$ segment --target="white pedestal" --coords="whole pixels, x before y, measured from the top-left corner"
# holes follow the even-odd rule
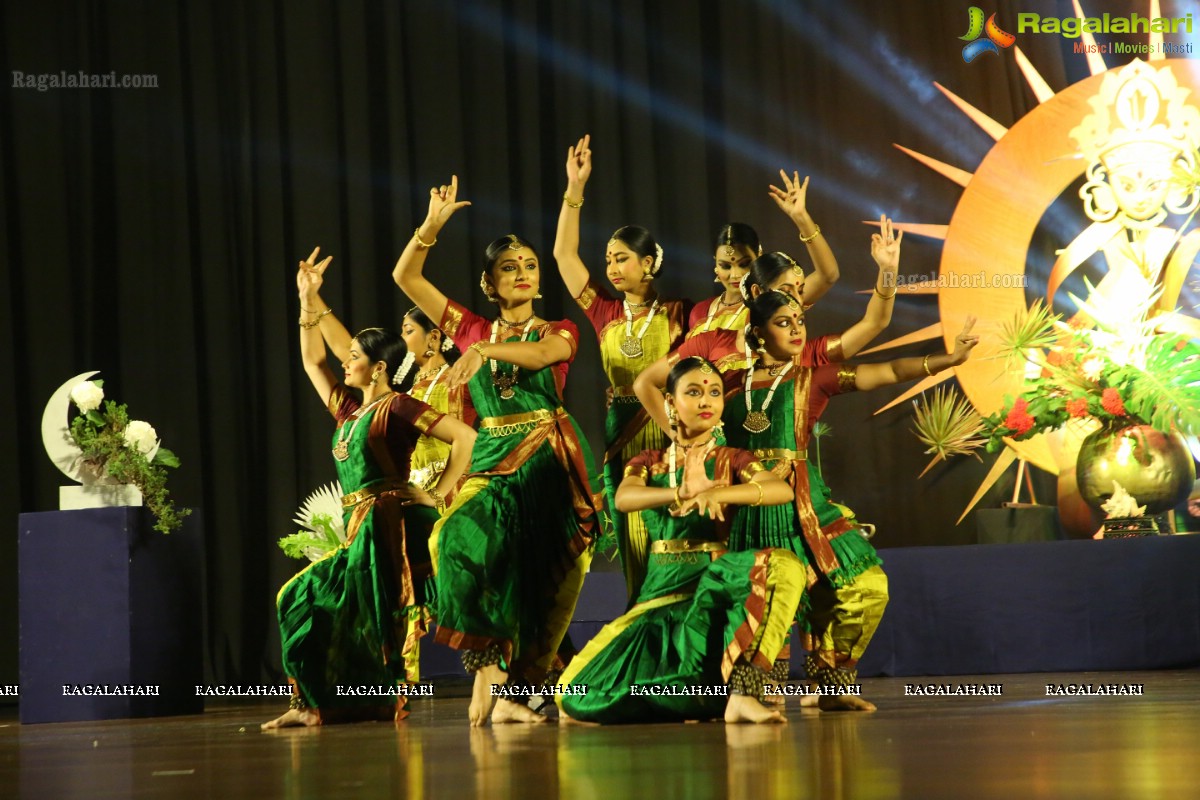
[[[83,484],[85,485],[61,486],[59,504],[62,511],[108,507],[129,506],[143,506],[143,496],[136,486],[125,484]]]

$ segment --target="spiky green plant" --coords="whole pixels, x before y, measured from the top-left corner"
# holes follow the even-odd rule
[[[280,538],[278,544],[285,554],[293,558],[315,561],[341,545],[346,536],[343,520],[341,501],[342,489],[337,481],[314,491],[304,502],[293,521],[303,528],[296,533]]]
[[[1017,312],[1010,321],[1003,325],[999,338],[1000,343],[999,352],[1005,359],[1006,366],[1010,367],[1026,360],[1030,349],[1039,350],[1053,346],[1060,336],[1056,331],[1056,325],[1061,315],[1053,314],[1039,297],[1029,308]]]
[[[952,456],[972,454],[987,442],[981,435],[983,420],[967,400],[951,387],[939,386],[934,389],[931,397],[923,393],[920,401],[914,400],[914,432],[919,440],[927,446],[926,453],[933,454],[933,458],[923,471],[922,476],[935,464]]]

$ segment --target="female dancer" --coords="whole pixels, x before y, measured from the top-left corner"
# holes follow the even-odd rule
[[[732,515],[728,505],[760,507],[788,503],[792,493],[787,485],[762,467],[748,452],[717,445],[713,430],[721,416],[724,391],[719,371],[702,358],[681,360],[670,372],[665,404],[676,423],[668,449],[644,452],[630,461],[617,495],[618,509],[642,510],[651,542],[647,574],[632,610],[603,628],[574,659],[561,678],[560,709],[570,720],[613,723],[677,721],[709,718],[723,714],[727,722],[784,722],[782,715],[761,705],[762,688],[776,654],[784,644],[803,589],[803,566],[795,555],[782,549],[727,554],[725,543]],[[728,683],[728,698],[704,689]],[[574,695],[571,686],[587,689]]]
[[[660,299],[652,283],[661,269],[662,251],[646,228],[628,225],[615,231],[606,246],[606,276],[623,299],[617,300],[592,276],[579,254],[579,228],[585,188],[593,167],[589,135],[567,150],[567,184],[559,219],[554,256],[567,289],[594,327],[599,340],[602,365],[611,385],[607,393],[603,486],[624,568],[629,600],[635,599],[645,569],[647,538],[639,513],[622,514],[612,506],[626,460],[647,449],[661,449],[666,443],[665,433],[651,422],[632,391],[633,378],[643,369],[682,343],[687,312],[685,301]]]
[[[874,291],[863,318],[840,335],[819,337],[807,341],[801,360],[805,365],[816,366],[852,357],[889,326],[896,293],[896,282],[902,233],[894,235],[890,220],[881,215],[881,233],[872,237],[871,253],[879,269]],[[760,355],[747,343],[746,332],[742,330],[717,330],[699,334],[688,339],[678,350],[644,369],[634,381],[634,391],[652,418],[665,429],[666,421],[659,398],[670,366],[679,358],[696,355],[709,359],[724,372],[746,368],[758,359]],[[785,253],[777,252],[762,256],[753,261],[744,283],[745,296],[751,300],[765,292],[776,291],[785,293],[806,307],[811,306],[808,286],[817,276],[806,277],[799,265]]]
[[[747,312],[741,289],[741,282],[753,260],[763,255],[758,235],[752,227],[743,223],[729,223],[718,234],[715,244],[714,261],[715,282],[723,286],[722,293],[695,306],[689,319],[689,338],[700,333],[721,329],[741,331],[746,324]],[[801,183],[797,172],[790,178],[780,169],[784,189],[770,184],[769,196],[797,227],[801,242],[805,244],[813,261],[815,271],[804,289],[804,303],[810,307],[838,281],[839,271],[836,259],[806,207],[808,177]]]
[[[465,388],[450,389],[447,373],[461,355],[453,340],[434,324],[424,312],[415,306],[404,315],[401,331],[408,353],[396,374],[394,382],[401,386],[414,366],[417,371],[408,394],[440,411],[474,426],[477,419]],[[419,487],[427,489],[435,486],[447,462],[449,446],[433,437],[422,436],[414,450],[409,480]]]
[[[584,437],[561,405],[565,377],[576,350],[576,327],[568,321],[552,322],[536,318],[531,301],[540,294],[540,258],[530,245],[511,233],[487,246],[481,285],[488,298],[499,305],[499,316],[490,322],[448,298],[421,274],[428,251],[451,216],[470,203],[457,200],[457,177],[431,190],[428,214],[398,260],[393,275],[400,288],[464,350],[450,374],[451,387],[466,383],[481,418],[480,433],[471,456],[471,474],[429,541],[438,588],[433,607],[437,640],[461,651],[465,667],[476,675],[469,715],[473,726],[494,722],[534,722],[546,719],[523,705],[491,696],[492,684],[505,684],[510,674],[541,681],[553,668],[588,565],[598,506],[591,489],[592,459]]]
[[[799,612],[807,628],[808,676],[822,687],[856,684],[855,666],[876,630],[887,601],[887,582],[875,550],[862,534],[852,512],[830,501],[830,492],[806,455],[813,423],[820,417],[832,396],[849,391],[867,391],[933,374],[965,362],[979,337],[969,334],[975,319],[968,319],[953,353],[854,366],[829,364],[813,367],[803,362],[806,334],[803,309],[793,297],[781,292],[768,292],[750,303],[752,345],[762,353],[754,368],[726,374],[726,385],[732,387],[725,408],[725,428],[731,444],[751,450],[763,463],[790,483],[796,494],[793,507],[747,509],[734,523],[729,549],[751,551],[765,547],[784,547],[803,557],[815,572],[815,582]],[[874,706],[855,695],[822,695],[820,707],[830,709],[874,710]],[[787,679],[781,669],[775,678]]]
[[[395,332],[368,327],[351,340],[343,365],[345,384],[339,384],[328,365],[319,325],[332,314],[317,293],[331,256],[316,264],[319,247],[301,264],[296,278],[300,297],[300,347],[306,374],[338,423],[332,450],[343,491],[346,543],[298,573],[281,588],[277,600],[284,668],[295,690],[289,712],[263,725],[263,729],[363,719],[403,718],[404,695],[393,704],[380,705],[379,697],[338,691],[345,686],[381,687],[416,681],[416,642],[424,626],[413,626],[425,601],[425,583],[431,572],[426,540],[438,513],[466,468],[476,433],[466,425],[390,388],[390,376],[405,354],[404,342]],[[409,485],[409,460],[419,435],[430,435],[452,446],[448,463],[436,487],[427,491]],[[351,396],[346,387],[362,389],[362,402]]]

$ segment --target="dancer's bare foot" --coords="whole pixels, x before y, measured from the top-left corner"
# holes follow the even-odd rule
[[[852,695],[819,695],[818,700],[819,708],[823,711],[852,711],[873,712],[877,710],[874,704],[858,696]]]
[[[584,727],[599,727],[600,723],[588,721],[576,720],[565,712],[560,709],[559,714],[559,720],[561,724]]]
[[[770,681],[766,681],[765,686],[764,698],[761,702],[767,706],[778,707],[782,707],[786,705],[786,697],[783,693],[780,682]]]
[[[756,699],[745,695],[735,694],[730,694],[728,699],[724,717],[726,723],[787,723],[786,717],[777,710],[773,710],[766,707]]]
[[[819,704],[820,696],[816,693],[819,687],[817,683],[809,683],[808,685],[810,692],[800,695],[800,708],[817,708]]]
[[[496,704],[491,714],[491,721],[493,725],[512,723],[530,723],[535,724],[549,722],[549,718],[530,709],[526,706],[501,697]]]
[[[471,726],[477,727],[486,725],[497,699],[492,693],[492,686],[506,684],[508,675],[496,664],[492,664],[481,668],[476,671],[473,685],[472,698],[469,708],[469,717]]]
[[[264,731],[290,727],[310,727],[320,725],[320,719],[318,714],[310,709],[289,709],[286,713],[275,719],[261,724],[260,730]]]

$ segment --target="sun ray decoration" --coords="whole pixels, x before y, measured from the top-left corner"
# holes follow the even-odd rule
[[[1079,0],[1072,0],[1072,2],[1076,17],[1080,22],[1081,30],[1081,40],[1083,44],[1090,73],[1094,76],[1107,71],[1107,67],[1096,43],[1094,35],[1083,28],[1083,22],[1086,17],[1081,7]]]
[[[1107,67],[1090,32],[1080,30],[1091,77],[1056,93],[1019,47],[1014,47],[1016,62],[1039,105],[1025,115],[1039,114],[1038,125],[1024,125],[1010,137],[1011,130],[935,81],[934,86],[966,116],[997,142],[971,172],[897,144],[896,148],[964,189],[950,224],[894,223],[895,228],[945,242],[938,279],[904,286],[907,294],[937,294],[941,321],[866,350],[866,354],[942,337],[948,348],[967,313],[995,321],[1028,311],[1024,288],[979,290],[950,287],[944,280],[976,267],[986,252],[985,269],[989,275],[1024,274],[1028,243],[1043,212],[1082,171],[1081,161],[1069,157],[1068,135],[1071,125],[1090,111],[1088,102],[1096,93]],[[881,413],[955,375],[970,400],[982,415],[997,410],[1004,392],[1015,393],[1023,382],[1020,372],[996,374],[999,352],[994,343],[981,342],[975,357],[964,365],[924,380],[874,413]],[[1012,464],[1020,459],[1057,475],[1061,467],[1062,436],[1052,445],[1045,435],[1021,442],[1009,442],[960,518],[960,522]],[[1010,184],[1013,163],[1037,165],[1036,180]],[[1150,61],[1166,61],[1161,32],[1149,32]],[[1192,87],[1200,97],[1200,79],[1192,79],[1186,65],[1170,65],[1181,85]],[[1149,18],[1162,17],[1159,0],[1149,0]],[[1076,18],[1086,19],[1079,0],[1072,0]]]

